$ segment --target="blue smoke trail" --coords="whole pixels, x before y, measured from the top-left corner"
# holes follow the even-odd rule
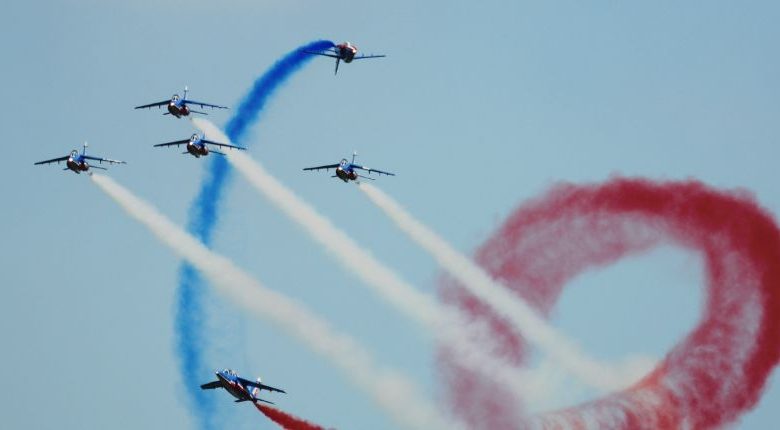
[[[190,264],[183,263],[180,269],[176,320],[175,329],[178,336],[176,345],[180,361],[180,373],[190,400],[190,407],[197,418],[198,426],[204,430],[211,430],[220,427],[215,415],[215,397],[197,388],[200,380],[211,374],[214,363],[205,363],[203,353],[208,347],[208,336],[204,313],[207,289],[197,271]],[[332,41],[318,40],[299,47],[278,60],[273,66],[257,79],[249,93],[244,97],[235,113],[226,126],[226,133],[233,143],[242,144],[248,130],[258,119],[261,112],[276,90],[315,56],[305,51],[323,51],[334,46]],[[210,157],[208,171],[198,195],[190,208],[188,230],[209,247],[212,242],[213,233],[218,220],[218,208],[231,171],[227,162],[223,157]]]

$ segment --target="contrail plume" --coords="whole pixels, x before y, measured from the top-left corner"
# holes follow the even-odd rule
[[[438,303],[431,297],[417,291],[400,278],[391,270],[379,262],[327,219],[319,214],[310,206],[299,198],[248,156],[239,151],[227,151],[226,159],[248,180],[251,185],[265,195],[308,232],[346,266],[369,284],[378,288],[385,297],[419,321],[432,325],[438,322],[437,313]],[[200,118],[192,118],[193,123],[200,129],[209,135],[224,142],[232,141],[210,121]]]
[[[149,229],[154,236],[178,255],[192,264],[211,282],[216,289],[239,307],[273,323],[331,362],[335,366],[343,371],[354,385],[364,391],[400,425],[411,428],[431,428],[444,429],[453,428],[453,423],[442,417],[430,403],[419,395],[420,391],[413,382],[392,370],[377,367],[371,354],[351,338],[344,334],[336,332],[327,322],[320,319],[298,303],[281,294],[267,288],[237,267],[228,259],[211,251],[195,238],[174,224],[154,208],[108,177],[93,173],[91,180],[123,208],[126,213]]]
[[[613,367],[603,365],[590,357],[550,325],[532,308],[519,297],[513,294],[490,276],[470,259],[457,251],[448,243],[430,229],[414,218],[399,204],[388,195],[376,187],[366,183],[361,183],[358,188],[378,207],[411,239],[427,252],[470,293],[494,309],[499,316],[511,322],[529,342],[537,347],[582,381],[594,387],[607,391],[622,389],[635,382],[652,368],[652,363],[640,370],[634,365],[627,371],[620,372]]]
[[[267,417],[285,430],[326,430],[320,426],[291,415],[279,409],[269,406],[255,403],[256,408]]]
[[[210,337],[208,332],[210,328],[204,316],[204,309],[209,306],[208,289],[194,269],[185,262],[180,268],[175,325],[177,350],[180,361],[180,372],[183,380],[191,380],[209,369],[203,355],[208,349]],[[317,52],[333,46],[333,42],[325,40],[316,40],[298,47],[280,58],[254,82],[252,87],[242,99],[227,125],[227,129],[233,141],[240,144],[273,95],[298,71],[315,57],[307,52]],[[224,189],[230,178],[229,164],[221,157],[210,157],[200,191],[191,205],[189,213],[188,230],[207,245],[211,244]],[[216,410],[213,398],[199,391],[187,390],[187,394],[192,402],[190,408],[198,419],[201,429],[210,430],[218,428],[219,419],[213,414]]]
[[[706,299],[697,325],[674,345],[651,373],[630,388],[576,406],[517,421],[509,410],[492,409],[487,417],[483,405],[501,405],[505,400],[491,391],[492,385],[461,371],[445,360],[442,364],[454,411],[474,429],[512,428],[571,429],[716,429],[729,428],[757,404],[768,380],[780,359],[780,232],[774,217],[744,190],[718,190],[695,180],[667,181],[617,177],[598,184],[558,184],[542,196],[518,207],[476,252],[475,260],[510,291],[527,299],[542,314],[549,312],[570,280],[587,269],[603,267],[661,244],[672,244],[700,255],[705,273]],[[494,309],[485,310],[462,300],[461,311],[477,318],[490,318]],[[517,348],[520,335],[495,332],[492,336],[504,339],[510,352],[523,355]]]
[[[533,395],[532,389],[529,385],[528,372],[515,369],[504,357],[493,356],[488,353],[484,342],[479,342],[487,331],[482,323],[469,322],[455,311],[440,304],[432,297],[420,292],[402,279],[392,270],[380,262],[348,236],[272,176],[262,166],[240,151],[229,151],[225,158],[248,180],[251,185],[266,196],[288,216],[300,225],[342,264],[388,301],[445,342],[458,362],[470,368],[477,369],[497,382],[506,385],[519,396],[526,398]],[[204,132],[224,142],[231,142],[212,122],[201,118],[194,118],[193,123]]]

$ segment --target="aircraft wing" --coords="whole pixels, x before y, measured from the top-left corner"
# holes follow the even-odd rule
[[[316,170],[336,168],[340,166],[340,164],[329,164],[331,165],[326,165],[311,167],[305,168],[302,170],[307,171],[316,171]]]
[[[333,51],[333,47],[324,51],[302,51],[308,54],[315,55],[321,55],[324,57],[337,58],[341,58]]]
[[[189,139],[184,139],[186,140],[182,140],[164,143],[152,145],[155,147],[177,146],[184,144],[187,144],[189,141]]]
[[[221,382],[219,381],[215,381],[204,384],[200,386],[202,390],[221,388],[222,386]]]
[[[360,169],[365,171],[369,173],[377,173],[380,175],[385,174],[383,175],[395,176],[395,174],[393,173],[380,170],[358,165],[353,165],[354,168]]]
[[[165,100],[160,102],[144,105],[138,106],[135,107],[135,109],[149,108],[154,107],[159,107],[167,105],[171,101],[169,100]]]
[[[186,99],[182,101],[184,102],[182,103],[189,104],[194,104],[199,106],[202,108],[206,107],[222,109],[228,109],[228,107],[224,106],[217,105],[205,103],[187,99]]]
[[[204,142],[209,145],[212,145],[225,148],[229,148],[241,150],[246,150],[246,148],[238,146],[222,143],[212,141],[204,139],[201,141]]]
[[[83,158],[91,160],[97,161],[102,164],[104,162],[106,162],[110,164],[126,164],[126,162],[124,161],[109,159],[98,157],[88,156],[84,155]]]
[[[353,60],[365,59],[376,58],[382,58],[387,56],[383,54],[376,55],[372,54],[370,55],[362,55],[354,57]]]
[[[244,386],[249,387],[249,386],[258,388],[261,390],[266,390],[274,392],[286,393],[285,391],[278,388],[273,387],[260,383],[242,378],[239,377],[238,379]]]
[[[40,165],[52,163],[56,162],[57,163],[68,160],[70,156],[62,156],[64,157],[60,157],[48,160],[36,162],[34,165]]]

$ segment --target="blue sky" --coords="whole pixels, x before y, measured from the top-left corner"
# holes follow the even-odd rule
[[[186,138],[194,130],[190,123],[131,107],[167,98],[187,84],[194,99],[235,106],[257,76],[287,51],[312,39],[350,40],[366,52],[387,53],[388,58],[343,66],[334,78],[332,62],[319,58],[294,77],[270,104],[253,133],[251,154],[360,242],[421,289],[433,293],[439,269],[353,188],[300,168],[336,161],[356,150],[365,164],[399,173],[376,183],[465,253],[474,249],[514,207],[558,181],[597,181],[616,173],[663,179],[696,177],[716,186],[748,188],[772,213],[780,213],[780,189],[775,185],[780,125],[780,62],[776,54],[780,8],[775,3],[665,2],[649,5],[609,2],[467,2],[173,1],[101,2],[88,0],[7,4],[0,17],[4,58],[1,114],[9,164],[2,170],[3,218],[0,224],[4,299],[0,301],[0,328],[4,342],[0,374],[8,383],[0,398],[0,413],[10,428],[195,428],[183,394],[203,381],[180,381],[174,347],[173,319],[178,260],[83,177],[32,162],[61,155],[89,140],[91,153],[129,161],[109,173],[181,225],[202,178],[203,161],[151,147],[155,143]],[[441,396],[433,365],[433,340],[364,288],[244,182],[236,177],[227,195],[214,247],[269,285],[300,300],[369,346],[383,361],[420,380],[433,398]],[[660,356],[696,322],[702,282],[698,259],[674,248],[661,248],[647,255],[581,276],[568,287],[554,314],[554,323],[596,357],[615,359],[634,352]],[[237,370],[288,390],[280,405],[293,413],[338,428],[391,428],[391,422],[329,365],[261,321],[243,316],[229,304],[217,303],[213,312],[224,315],[223,350],[213,367],[247,366]],[[737,427],[762,430],[777,422],[780,391],[775,373],[760,404]],[[215,393],[242,428],[275,428],[251,408],[234,406],[224,393]],[[223,125],[230,114],[218,112],[208,118]]]

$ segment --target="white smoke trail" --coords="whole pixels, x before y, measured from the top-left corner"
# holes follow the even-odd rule
[[[544,352],[582,381],[598,389],[610,391],[625,388],[632,384],[654,367],[654,363],[647,359],[634,359],[619,368],[604,365],[591,358],[560,333],[548,324],[526,303],[496,281],[470,259],[458,252],[442,238],[414,218],[389,196],[374,186],[362,182],[358,188],[365,193],[373,203],[386,213],[406,235],[427,252],[446,270],[474,295],[496,310],[498,314],[515,325],[528,341]]]
[[[249,182],[252,186],[262,193],[288,216],[300,225],[341,263],[390,302],[424,327],[439,336],[445,342],[453,356],[461,365],[478,371],[509,389],[515,394],[529,403],[544,382],[527,371],[518,369],[501,357],[494,355],[486,345],[484,339],[488,338],[489,331],[482,326],[482,322],[470,323],[452,309],[446,308],[430,296],[420,292],[398,276],[395,272],[380,262],[348,236],[272,176],[258,163],[239,151],[227,151],[227,159]],[[193,122],[201,131],[218,141],[229,143],[229,138],[210,121],[200,118],[193,118]]]
[[[448,429],[458,425],[445,418],[426,400],[419,395],[420,391],[413,382],[394,371],[376,366],[370,353],[349,336],[337,332],[326,322],[318,318],[300,304],[263,286],[224,257],[211,251],[196,239],[174,224],[149,204],[140,199],[108,177],[93,173],[92,180],[131,216],[143,224],[163,243],[180,256],[195,266],[221,292],[239,306],[276,324],[288,333],[294,336],[342,370],[356,386],[366,392],[400,425],[411,428],[427,428]]]

